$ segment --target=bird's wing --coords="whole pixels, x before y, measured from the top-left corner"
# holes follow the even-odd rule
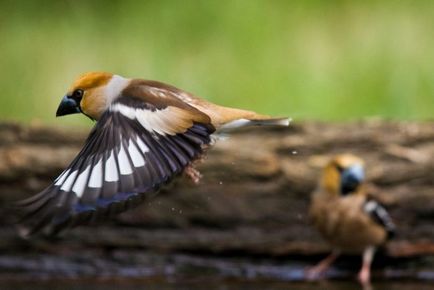
[[[364,203],[363,208],[364,212],[366,212],[375,222],[384,227],[388,235],[388,238],[392,238],[395,233],[396,229],[396,227],[392,219],[386,210],[381,204],[374,200],[370,199],[369,199]]]
[[[205,145],[210,144],[210,135],[215,131],[208,117],[195,109],[173,101],[163,102],[156,102],[152,97],[148,97],[141,92],[130,92],[131,95],[120,96],[104,113],[91,132],[82,150],[71,163],[52,184],[40,193],[18,203],[24,217],[20,228],[24,236],[44,230],[49,233],[56,233],[65,228],[121,212],[137,205],[149,194],[156,191],[163,185],[182,172],[184,168],[201,155]]]

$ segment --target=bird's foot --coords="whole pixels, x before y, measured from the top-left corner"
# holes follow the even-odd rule
[[[307,280],[312,281],[318,280],[324,277],[325,272],[327,271],[329,267],[324,265],[320,263],[320,264],[317,265],[306,270],[305,272],[305,276]]]
[[[184,173],[192,180],[194,184],[199,184],[200,180],[202,176],[203,175],[190,164],[184,169]]]
[[[315,266],[307,270],[305,276],[307,280],[317,280],[321,278],[323,278],[323,276],[340,254],[339,252],[335,250],[326,257]]]
[[[370,283],[370,269],[367,267],[362,267],[358,275],[358,279],[360,283],[364,286],[369,285]]]
[[[358,277],[359,282],[360,282],[364,289],[370,289],[371,287],[370,281],[371,271],[371,265],[372,261],[375,251],[375,247],[368,247],[363,253],[363,261],[362,266],[359,272]]]

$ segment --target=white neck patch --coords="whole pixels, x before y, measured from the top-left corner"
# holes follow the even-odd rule
[[[130,81],[130,79],[121,77],[122,76],[117,75],[113,75],[109,82],[107,84],[104,90],[104,91],[107,101],[108,104],[111,104],[113,100],[119,96],[123,89],[129,85]]]

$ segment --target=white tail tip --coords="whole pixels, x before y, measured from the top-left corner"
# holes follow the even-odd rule
[[[289,126],[292,120],[291,118],[271,118],[273,119],[254,120],[250,121],[250,125],[267,126]]]
[[[275,118],[273,119],[249,120],[247,119],[238,119],[225,124],[219,128],[219,131],[230,131],[238,128],[250,126],[289,126],[292,120],[291,118]]]
[[[276,119],[276,121],[275,125],[284,126],[289,126],[292,121],[292,119],[290,118],[282,118],[280,119]]]

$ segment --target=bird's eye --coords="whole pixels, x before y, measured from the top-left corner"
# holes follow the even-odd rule
[[[336,163],[335,166],[337,170],[341,173],[344,171],[344,168],[340,165]]]
[[[79,89],[77,89],[73,92],[72,97],[77,100],[81,100],[81,99],[83,96],[83,90]]]

